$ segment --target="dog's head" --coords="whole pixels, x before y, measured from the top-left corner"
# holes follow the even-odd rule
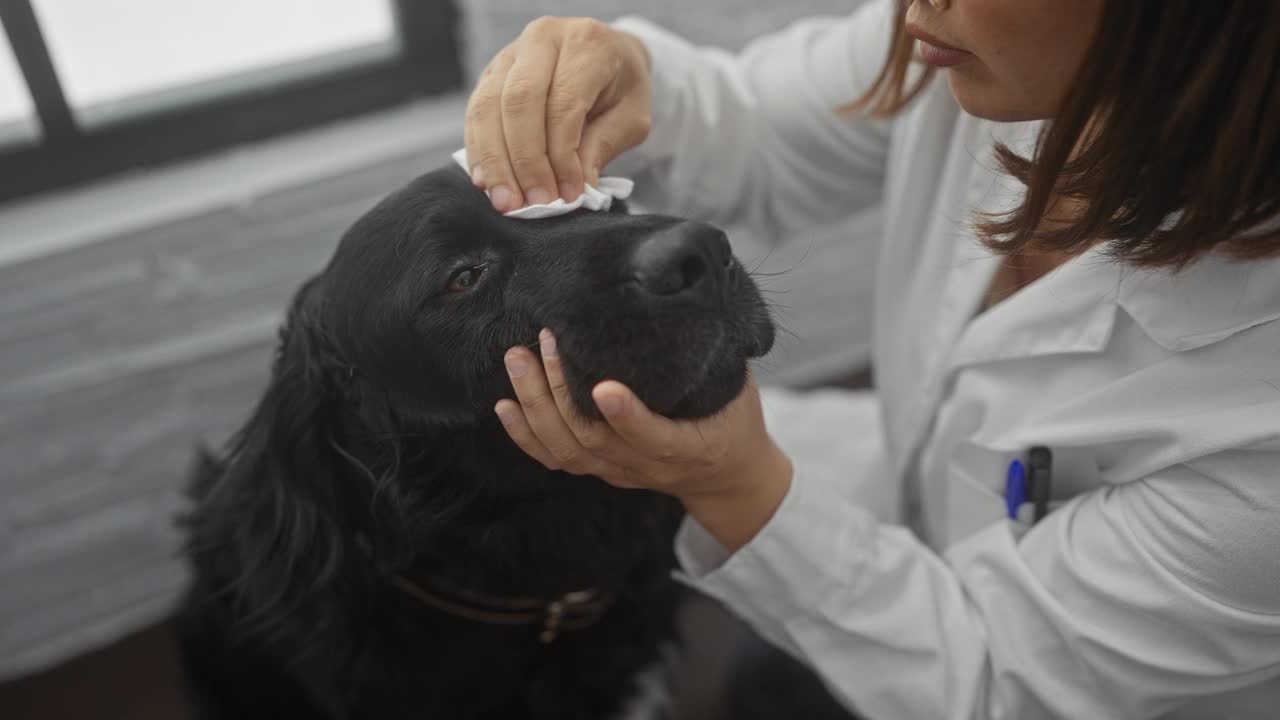
[[[501,362],[507,347],[535,344],[542,326],[556,333],[573,398],[581,411],[596,416],[589,389],[606,377],[622,381],[655,411],[684,418],[714,414],[742,389],[748,359],[762,355],[772,347],[774,327],[754,283],[733,256],[724,233],[709,225],[662,216],[582,211],[543,220],[510,219],[499,215],[459,169],[449,168],[424,175],[382,201],[349,229],[329,266],[307,292],[336,351],[362,385],[372,384],[402,399],[405,411],[456,424],[491,414],[496,400],[513,395]]]
[[[223,465],[202,474],[192,545],[236,543],[243,577],[236,582],[248,605],[277,620],[339,575],[353,534],[365,534],[402,561],[445,544],[455,557],[551,563],[520,575],[543,590],[603,582],[617,586],[629,571],[627,555],[646,557],[657,578],[665,578],[673,502],[651,493],[614,491],[598,481],[550,472],[519,451],[503,432],[492,409],[499,398],[515,396],[503,366],[504,353],[515,344],[534,344],[543,326],[556,332],[572,396],[581,412],[596,415],[589,391],[600,379],[620,379],[655,411],[682,418],[713,415],[737,395],[746,381],[747,361],[771,349],[773,322],[752,280],[733,257],[723,232],[707,225],[654,215],[583,211],[541,220],[506,219],[458,168],[427,173],[385,199],[348,229],[329,265],[297,292],[282,331],[271,381]]]

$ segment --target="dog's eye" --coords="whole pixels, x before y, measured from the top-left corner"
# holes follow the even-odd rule
[[[448,286],[449,292],[454,293],[465,292],[476,284],[485,270],[487,266],[482,265],[458,270],[451,276]]]

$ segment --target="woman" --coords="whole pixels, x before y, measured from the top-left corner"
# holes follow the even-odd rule
[[[543,333],[543,368],[526,348],[505,357],[519,399],[495,408],[515,442],[546,465],[674,494],[690,512],[677,547],[689,583],[726,603],[767,637],[812,665],[849,706],[871,718],[1051,718],[1274,717],[1280,684],[1280,3],[1185,0],[880,0],[845,18],[803,22],[734,56],[693,46],[643,21],[539,20],[492,61],[471,98],[466,132],[474,179],[502,210],[577,194],[616,154],[682,214],[765,225],[780,235],[878,203],[887,217],[879,266],[874,342],[877,403],[844,432],[865,454],[848,468],[848,488],[894,487],[902,491],[903,527],[868,513],[854,492],[805,476],[806,457],[789,458],[769,435],[752,385],[722,415],[703,422],[676,422],[653,415],[622,385],[607,380],[593,390],[607,423],[585,422],[568,411],[553,336]],[[1048,503],[1021,504],[1022,478],[1042,446],[1051,453],[1051,481],[1038,469],[1028,491],[1048,490]]]

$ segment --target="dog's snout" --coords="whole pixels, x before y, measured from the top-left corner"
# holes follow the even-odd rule
[[[732,252],[724,232],[711,226],[694,222],[683,222],[665,229],[647,238],[634,248],[630,263],[633,276],[644,290],[651,294],[666,296],[687,293],[717,294],[732,263]]]

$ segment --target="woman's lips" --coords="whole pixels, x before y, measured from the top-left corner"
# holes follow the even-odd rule
[[[924,62],[937,67],[952,67],[963,63],[973,58],[973,54],[967,51],[947,45],[914,25],[908,24],[905,29],[907,33],[918,41],[920,55]]]

